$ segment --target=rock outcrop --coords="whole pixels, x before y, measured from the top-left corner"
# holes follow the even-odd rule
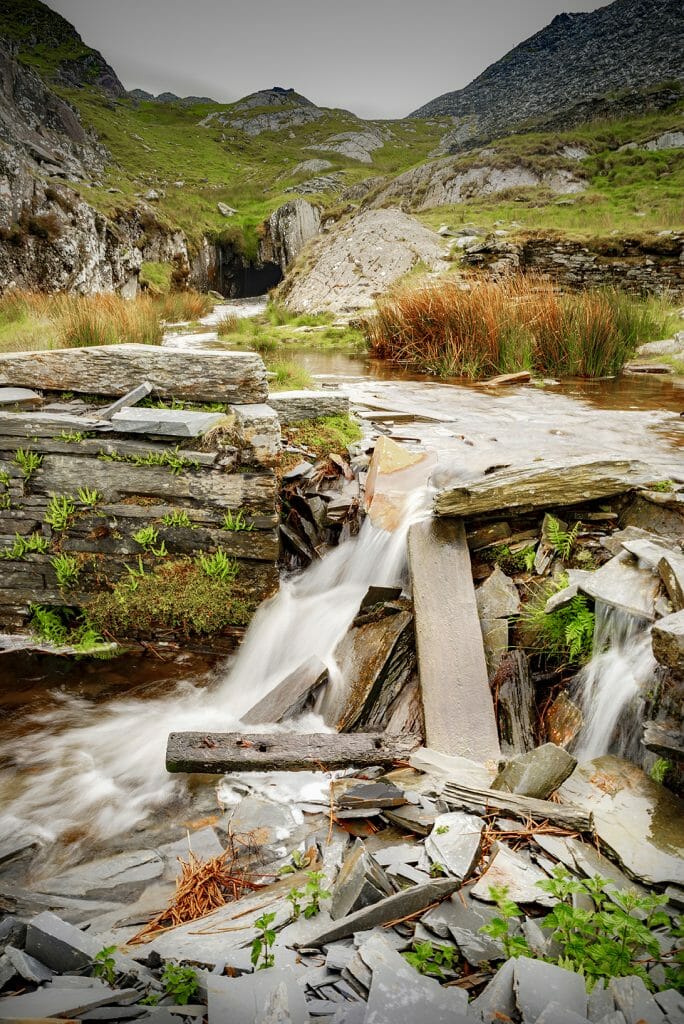
[[[444,94],[415,111],[414,116],[422,118],[449,116],[459,119],[451,151],[466,147],[470,143],[510,132],[537,119],[544,121],[579,104],[586,104],[589,113],[592,98],[625,90],[630,91],[681,77],[681,53],[684,46],[684,28],[679,0],[616,0],[611,4],[588,13],[559,14],[542,30],[522,43],[488,68],[466,88]]]
[[[305,249],[277,295],[291,310],[343,312],[369,308],[377,295],[406,274],[419,262],[434,267],[443,266],[444,244],[440,236],[401,211],[387,209],[366,211],[312,240]]]
[[[302,199],[296,199],[285,204],[273,212],[266,223],[266,230],[259,247],[259,257],[265,263],[278,264],[284,275],[287,268],[299,254],[307,242],[321,231],[321,217],[319,208]]]
[[[484,152],[481,160],[465,166],[462,161],[447,158],[427,163],[408,171],[394,179],[384,188],[373,196],[370,205],[379,207],[385,204],[388,199],[399,200],[414,209],[423,209],[460,203],[480,196],[485,197],[514,188],[542,186],[556,194],[573,194],[583,191],[585,187],[575,168],[561,166],[553,169],[535,168],[528,165],[512,163],[508,168],[489,165]]]

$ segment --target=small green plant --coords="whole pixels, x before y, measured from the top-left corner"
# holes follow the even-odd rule
[[[184,967],[170,963],[166,963],[161,978],[167,995],[171,996],[176,1005],[187,1005],[199,989],[199,981],[196,973],[191,967]]]
[[[650,770],[650,776],[653,780],[662,785],[665,781],[672,768],[672,763],[670,760],[663,758],[658,758],[655,762]]]
[[[106,462],[123,462],[130,463],[136,466],[164,466],[169,467],[174,475],[178,475],[186,468],[199,469],[199,462],[195,459],[182,455],[177,446],[173,449],[168,449],[150,452],[144,456],[136,455],[123,455],[117,452],[107,452],[101,449],[98,453],[97,458]]]
[[[430,876],[434,878],[440,877],[446,875],[446,870],[443,864],[435,861],[431,864],[430,869]]]
[[[0,558],[11,560],[21,560],[28,554],[34,553],[41,554],[46,552],[49,546],[49,541],[37,532],[26,536],[15,534],[15,536],[12,547],[0,552]]]
[[[4,470],[0,470],[0,482],[3,486],[8,487],[10,483],[11,478],[9,473]]]
[[[259,933],[252,942],[251,949],[251,962],[256,970],[263,970],[274,966],[275,957],[272,951],[276,936],[276,932],[270,926],[276,918],[276,913],[264,913],[255,922],[255,927],[259,929]]]
[[[498,544],[484,550],[481,556],[486,563],[498,565],[501,570],[509,575],[525,571],[529,572],[534,566],[536,551],[535,546],[529,545],[519,550],[514,551],[506,544]]]
[[[306,865],[306,858],[304,853],[298,849],[293,850],[290,858],[291,863],[283,865],[279,868],[278,873],[281,876],[295,873],[295,871],[303,869]]]
[[[664,479],[649,484],[647,489],[652,491],[661,492],[672,492],[675,488],[675,482],[669,479]]]
[[[634,975],[641,977],[649,989],[654,989],[653,977],[647,971],[647,965],[660,962],[672,963],[661,952],[661,946],[653,929],[672,926],[669,917],[661,908],[667,901],[667,895],[653,894],[640,895],[634,890],[616,890],[609,881],[599,876],[581,880],[572,876],[563,866],[557,866],[551,878],[538,882],[538,887],[558,900],[554,908],[538,923],[559,949],[558,955],[542,958],[584,976],[589,990],[601,979]],[[511,934],[511,924],[516,925],[523,912],[508,896],[505,888],[491,888],[490,892],[500,914],[480,930],[501,942],[506,956],[534,956],[524,936]],[[572,905],[576,895],[581,897],[580,905]],[[667,986],[674,979],[671,966]],[[586,907],[587,900],[591,900],[591,908]]]
[[[94,957],[92,962],[93,974],[96,978],[100,978],[112,987],[116,984],[116,964],[113,954],[117,949],[116,945],[102,948]]]
[[[447,834],[450,830],[449,825],[440,825],[435,830],[436,834],[440,835]]]
[[[561,525],[560,521],[549,514],[547,518],[547,529],[548,541],[558,555],[565,561],[569,559],[577,542],[577,539],[581,528],[581,524],[578,520],[570,530],[565,530]]]
[[[545,608],[549,598],[567,586],[567,575],[542,584],[532,591],[532,595],[523,606],[520,619],[522,634],[526,647],[556,661],[571,665],[585,663],[592,656],[595,615],[584,595],[577,595],[566,605],[546,615]]]
[[[161,519],[163,525],[171,527],[181,527],[193,529],[197,528],[195,524],[193,524],[185,510],[174,510],[173,512],[165,514]]]
[[[298,918],[302,912],[304,917],[308,919],[318,914],[321,908],[320,904],[321,900],[330,898],[331,894],[328,890],[322,888],[321,884],[325,874],[320,871],[312,871],[307,874],[307,881],[303,890],[294,888],[289,891],[286,897],[293,907],[293,917]]]
[[[200,552],[198,556],[198,561],[202,570],[209,578],[223,581],[235,579],[239,571],[239,567],[236,561],[228,556],[222,548],[218,548],[216,552],[210,555]]]
[[[88,434],[78,431],[68,432],[70,431],[63,431],[58,435],[54,436],[53,440],[65,443],[77,443],[85,440]]]
[[[16,452],[13,460],[20,468],[25,481],[29,481],[34,474],[40,467],[44,458],[37,453],[29,449],[23,449],[19,448]]]
[[[31,619],[30,624],[35,635],[40,639],[48,642],[56,647],[60,647],[66,644],[68,635],[68,630],[66,625],[59,613],[52,609],[41,606],[31,606]]]
[[[158,532],[152,524],[142,528],[133,534],[133,539],[142,547],[145,552],[153,554],[158,557],[165,557],[168,553],[164,540],[159,543]]]
[[[421,974],[436,977],[440,979],[444,978],[443,969],[452,970],[456,962],[457,951],[454,947],[434,945],[430,941],[424,942],[414,942],[413,951],[402,953],[403,957]]]
[[[45,521],[55,532],[64,532],[68,527],[75,512],[75,504],[70,495],[61,496],[53,495],[50,500],[47,507]]]
[[[136,591],[139,585],[139,581],[147,576],[147,574],[142,559],[142,555],[138,555],[137,566],[133,567],[126,564],[125,568],[128,574],[128,578],[126,586],[129,591]]]
[[[77,496],[80,503],[88,507],[95,507],[102,498],[102,494],[96,489],[91,489],[87,487],[80,487],[77,492]]]
[[[222,529],[228,531],[234,532],[249,531],[253,530],[253,524],[247,524],[243,513],[240,509],[234,517],[229,509],[223,516]]]
[[[50,563],[55,573],[59,590],[69,590],[74,589],[78,582],[80,572],[80,568],[75,558],[67,554],[59,554],[51,559]]]

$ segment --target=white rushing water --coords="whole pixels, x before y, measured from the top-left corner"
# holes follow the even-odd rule
[[[332,654],[354,617],[369,585],[399,585],[405,578],[408,527],[428,514],[428,491],[420,490],[410,496],[400,528],[391,533],[377,528],[367,518],[357,537],[346,540],[307,570],[282,582],[279,593],[260,607],[233,662],[212,688],[197,688],[188,680],[163,697],[151,700],[117,700],[100,707],[87,700],[61,695],[59,707],[32,718],[32,737],[0,745],[0,758],[17,766],[0,778],[0,836],[28,828],[47,841],[68,833],[107,839],[133,829],[155,808],[170,800],[183,782],[165,772],[165,751],[168,734],[173,731],[233,731],[240,728],[240,717],[279,682],[313,656],[327,665],[333,682],[340,676]],[[321,731],[323,723],[310,714],[287,726],[305,731]]]
[[[644,697],[655,685],[658,669],[651,647],[650,627],[647,623],[619,609],[597,602],[593,649],[596,653],[578,676],[575,685],[575,695],[583,713],[584,723],[572,753],[582,762],[608,753],[613,753],[629,759],[638,759],[643,719]]]

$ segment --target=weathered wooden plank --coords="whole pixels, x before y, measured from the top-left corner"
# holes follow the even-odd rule
[[[315,734],[283,733],[270,734],[202,733],[170,733],[167,746],[166,765],[168,772],[194,772],[216,774],[234,771],[266,771],[329,770],[376,765],[389,766],[406,759],[421,743],[417,737],[386,736],[382,733]]]
[[[428,746],[445,754],[463,756],[482,762],[500,758],[499,743],[465,531],[462,523],[429,520],[410,527],[408,548],[413,588],[414,611],[419,673],[425,718],[426,742]]]
[[[16,384],[40,389],[117,396],[122,396],[145,380],[152,384],[155,392],[159,397],[199,401],[243,404],[264,402],[267,396],[267,381],[264,363],[259,354],[248,352],[229,352],[218,350],[179,350],[143,345],[119,345],[31,352],[0,354],[0,384]]]
[[[639,461],[620,459],[589,459],[583,458],[552,465],[535,465],[502,469],[477,479],[442,490],[437,496],[434,509],[437,516],[467,517],[496,511],[515,512],[527,512],[542,508],[569,506],[630,491],[652,478],[653,470]]]
[[[249,510],[246,514],[268,512],[274,510],[277,493],[277,482],[273,472],[228,474],[216,471],[199,471],[187,466],[180,474],[173,474],[168,466],[136,466],[128,463],[110,462],[76,456],[46,455],[41,466],[30,480],[31,493],[39,495],[64,494],[76,494],[79,487],[87,486],[98,490],[106,501],[116,501],[132,495],[170,500],[179,499],[193,500],[205,506],[236,510],[240,509]]]
[[[549,821],[560,826],[589,832],[592,827],[591,815],[582,809],[574,806],[488,789],[465,786],[456,782],[446,782],[441,796],[450,807],[478,810],[483,806],[500,811],[505,811],[523,819],[533,818],[536,822]]]

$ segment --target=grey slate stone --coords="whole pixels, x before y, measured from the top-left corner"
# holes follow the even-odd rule
[[[12,945],[18,948],[23,948],[25,944],[26,932],[26,923],[11,914],[7,914],[0,922],[0,951],[5,949],[7,945]]]
[[[4,988],[17,974],[16,970],[11,960],[5,953],[0,956],[0,989]]]
[[[512,617],[519,613],[521,604],[520,597],[516,585],[497,565],[487,579],[476,591],[476,600],[480,619],[495,619]]]
[[[678,992],[674,989],[667,989],[667,990],[655,993],[654,997],[658,1005],[670,1021],[684,1020],[684,994]]]
[[[639,1024],[642,1020],[651,1024],[665,1024],[665,1015],[653,997],[647,989],[642,979],[634,976],[610,979],[608,986],[614,997],[616,1006],[623,1014],[627,1024]]]
[[[267,1011],[274,992],[279,992],[278,999],[282,1008],[289,1015],[283,1020],[295,1024],[308,1024],[308,1015],[304,994],[297,982],[296,974],[292,969],[275,967],[266,970],[232,979],[224,976],[212,975],[208,977],[208,1024],[226,1024],[230,1021],[256,1022]],[[286,995],[281,992],[284,987]]]
[[[47,911],[40,914],[29,922],[26,937],[26,952],[37,959],[56,972],[63,973],[82,970],[87,967],[102,946],[98,939],[63,921],[53,913]]]
[[[546,799],[566,780],[578,762],[566,750],[552,743],[547,743],[528,752],[512,758],[492,783],[491,789],[514,793],[540,799]]]
[[[139,433],[184,438],[201,437],[226,419],[225,414],[221,413],[196,412],[181,410],[165,409],[125,408],[111,415],[111,424],[117,433]]]
[[[587,1018],[569,1010],[557,1002],[550,1002],[544,1009],[536,1020],[536,1024],[587,1024]]]
[[[616,1010],[601,1018],[596,1024],[626,1024],[624,1016],[621,1011]]]
[[[457,811],[438,815],[435,821],[432,831],[425,841],[425,849],[432,862],[442,864],[448,873],[461,880],[468,879],[479,857],[481,835],[485,823],[480,817]]]
[[[422,918],[423,923],[440,935],[449,936],[455,941],[465,959],[474,967],[485,961],[501,960],[504,954],[502,944],[481,931],[482,927],[490,923],[492,919],[498,915],[498,910],[472,898],[468,889],[463,889]]]
[[[615,1002],[611,991],[607,989],[603,979],[598,979],[588,996],[588,1004],[587,1015],[590,1021],[596,1024],[604,1018],[615,1012]]]
[[[514,971],[514,984],[516,1003],[524,1020],[534,1022],[551,1001],[578,1015],[582,1020],[586,1020],[587,998],[584,978],[579,975],[552,964],[537,960],[522,957],[517,960]]]
[[[77,990],[59,989],[52,987],[38,989],[32,993],[0,999],[0,1020],[9,1021],[59,1016],[64,1017],[82,1015],[84,1010],[104,1005],[115,1003],[122,997],[130,996],[132,990],[114,990],[96,979],[92,979],[89,988]]]
[[[332,901],[330,907],[330,917],[335,920],[375,903],[395,892],[383,869],[378,865],[361,840],[357,839],[344,861],[332,891]]]
[[[40,892],[70,896],[84,896],[99,892],[106,892],[120,886],[138,885],[158,877],[162,874],[164,866],[162,860],[154,850],[125,851],[108,857],[81,864],[55,877],[42,880],[35,885]]]
[[[493,1024],[513,1017],[516,1011],[516,1003],[514,985],[515,968],[519,960],[515,958],[511,958],[502,965],[492,979],[478,997],[470,1003],[470,1012],[480,1016],[484,1024]]]
[[[221,855],[224,851],[224,847],[214,829],[210,827],[205,827],[187,835],[182,839],[159,846],[156,851],[166,860],[168,865],[178,873],[179,868],[178,861],[179,857],[187,861],[191,850],[197,856],[204,860],[212,859]]]
[[[380,936],[373,936],[359,948],[359,954],[372,972],[365,1024],[415,1024],[419,1020],[435,1024],[466,1024],[468,1005],[467,993],[457,988],[443,988],[437,981],[420,975],[389,945]]]
[[[10,960],[16,971],[24,980],[37,984],[41,984],[50,980],[53,976],[53,972],[41,962],[24,951],[8,945],[5,950],[5,954]]]
[[[606,563],[580,583],[580,590],[594,599],[623,610],[637,617],[652,621],[655,617],[655,602],[660,586],[660,579],[647,569],[642,569],[628,553],[624,552]]]
[[[507,886],[509,898],[517,902],[527,903],[534,902],[551,907],[556,901],[536,885],[549,877],[520,852],[515,852],[499,841],[493,846],[494,854],[485,872],[471,889],[471,894],[477,898],[489,902],[493,902],[490,893],[490,887]]]

